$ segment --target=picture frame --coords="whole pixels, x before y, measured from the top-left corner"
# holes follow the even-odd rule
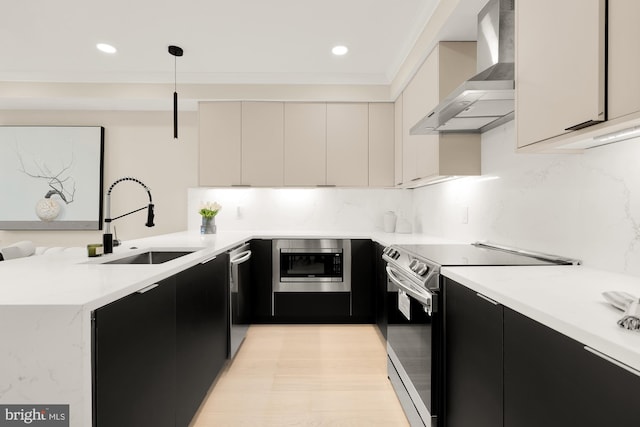
[[[15,126],[5,125],[0,127],[0,230],[101,230],[103,221],[104,130],[102,126]]]

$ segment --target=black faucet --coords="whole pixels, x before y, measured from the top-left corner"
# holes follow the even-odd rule
[[[117,180],[109,187],[106,197],[105,206],[105,232],[103,236],[103,250],[105,254],[112,253],[114,244],[113,237],[110,231],[110,225],[112,221],[142,210],[146,208],[148,209],[147,221],[145,225],[148,227],[152,227],[155,225],[153,221],[154,219],[154,205],[152,202],[152,198],[150,190],[144,183],[137,179],[132,177],[125,177]],[[114,218],[110,218],[110,199],[113,188],[119,183],[124,181],[132,181],[139,184],[147,191],[149,198],[149,204],[145,206]]]

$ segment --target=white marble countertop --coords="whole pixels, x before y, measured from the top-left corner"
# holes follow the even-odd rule
[[[75,306],[86,312],[109,303],[254,238],[369,238],[383,245],[398,244],[422,244],[467,243],[418,234],[410,234],[316,230],[294,231],[227,231],[203,236],[196,232],[182,232],[126,241],[111,254],[96,258],[88,258],[83,247],[56,253],[0,262],[0,306]],[[640,370],[640,333],[624,330],[616,324],[622,313],[609,305],[600,294],[608,290],[621,290],[640,296],[640,278],[591,269],[583,267],[543,267],[451,267],[441,269],[444,275],[578,341]],[[150,249],[194,249],[193,253],[165,263],[152,265],[102,264],[107,261]]]
[[[519,267],[448,267],[441,270],[442,274],[522,314],[640,371],[640,332],[627,330],[618,326],[617,322],[622,316],[622,311],[614,308],[601,296],[604,291],[624,291],[640,297],[640,278],[593,269],[582,266]]]
[[[196,232],[181,232],[122,242],[122,246],[114,248],[114,253],[89,259],[84,248],[73,248],[63,251],[0,262],[0,306],[29,305],[66,306],[81,306],[85,309],[92,310],[136,291],[194,265],[203,260],[232,248],[254,238],[370,238],[382,244],[441,243],[451,243],[452,241],[419,234],[374,233],[318,230],[302,231],[269,231],[265,232],[247,231],[227,231],[209,235],[201,235]],[[152,265],[102,264],[107,261],[152,249],[196,250],[193,253],[165,263]]]

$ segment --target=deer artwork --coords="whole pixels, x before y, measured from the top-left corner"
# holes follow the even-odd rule
[[[43,198],[36,203],[35,210],[38,217],[43,221],[53,221],[61,214],[62,206],[58,200],[62,200],[67,205],[73,202],[75,197],[76,187],[75,179],[69,174],[73,164],[73,153],[71,153],[71,158],[68,164],[62,164],[58,170],[54,172],[45,161],[33,160],[31,167],[27,167],[21,153],[17,153],[20,163],[20,171],[30,177],[43,180],[48,184],[49,189],[46,193]],[[52,196],[57,196],[57,198],[52,198]]]

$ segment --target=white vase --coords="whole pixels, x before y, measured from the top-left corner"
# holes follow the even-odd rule
[[[396,223],[397,218],[395,213],[392,211],[388,211],[384,214],[383,221],[383,228],[385,232],[392,233],[395,231]]]

